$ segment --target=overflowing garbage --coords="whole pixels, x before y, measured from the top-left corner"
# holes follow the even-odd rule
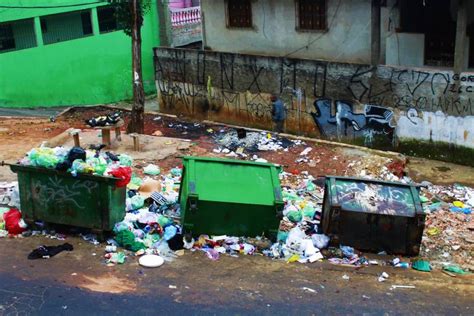
[[[123,264],[135,257],[143,267],[157,267],[177,259],[186,251],[202,252],[209,260],[218,260],[222,256],[261,255],[290,263],[311,263],[325,259],[332,264],[354,266],[387,265],[399,268],[411,268],[421,271],[429,271],[434,268],[444,268],[448,273],[462,274],[473,270],[472,262],[474,239],[474,226],[471,218],[474,205],[474,189],[460,185],[438,186],[427,183],[421,183],[421,201],[427,216],[420,257],[424,260],[411,260],[398,257],[387,259],[371,259],[347,244],[333,247],[330,238],[322,233],[321,227],[324,192],[323,182],[306,171],[279,173],[282,186],[282,197],[285,204],[276,239],[264,235],[256,236],[202,235],[194,236],[183,230],[180,220],[181,211],[178,201],[182,172],[180,165],[167,170],[150,163],[143,169],[144,177],[132,173],[133,161],[131,156],[124,154],[116,155],[111,152],[102,152],[100,148],[93,150],[85,150],[81,148],[55,148],[39,147],[31,150],[19,163],[23,165],[55,169],[72,175],[85,174],[115,177],[123,180],[118,185],[126,187],[125,217],[114,225],[113,235],[104,247],[103,263],[107,265]],[[245,132],[228,129],[224,132],[212,134],[218,147],[213,152],[250,160],[255,158],[251,153],[258,151],[285,151],[292,146],[301,146],[305,143],[280,138],[265,132]],[[26,225],[22,224],[17,186],[3,184],[0,188],[0,197],[13,205],[7,208],[0,208],[0,237],[11,235],[28,235]],[[403,164],[397,163],[376,169],[367,167],[364,163],[352,163],[352,174],[368,178],[413,183],[403,170]],[[305,145],[299,159],[305,159],[313,149]],[[100,244],[94,236],[89,236],[87,241]],[[381,275],[381,283],[389,277]],[[42,235],[36,232],[29,235]]]
[[[54,148],[44,147],[34,148],[27,153],[26,156],[19,161],[19,165],[55,169],[59,171],[64,171],[69,172],[74,176],[81,174],[88,174],[115,177],[123,180],[117,183],[117,186],[123,186],[127,185],[131,178],[132,171],[131,166],[133,162],[132,158],[126,154],[116,155],[111,152],[102,152],[99,150],[86,150],[80,147],[74,147],[70,148],[58,146]]]

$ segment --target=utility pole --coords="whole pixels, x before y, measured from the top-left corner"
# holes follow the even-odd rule
[[[139,19],[141,18],[138,6],[140,5],[139,0],[130,0],[130,9],[132,21],[131,27],[132,43],[132,71],[133,93],[133,103],[131,115],[131,120],[127,128],[128,133],[137,133],[144,134],[144,113],[145,97],[142,76],[141,53],[141,25]]]
[[[466,4],[466,0],[457,0],[458,7],[457,14],[457,21],[455,42],[454,63],[453,70],[455,74],[460,74],[464,70],[465,66],[465,57],[466,35],[467,19]]]
[[[381,8],[380,0],[372,0],[371,11],[371,64],[376,67],[380,61],[380,50],[381,41],[380,43],[381,31],[380,33],[381,25],[381,13],[380,6]]]

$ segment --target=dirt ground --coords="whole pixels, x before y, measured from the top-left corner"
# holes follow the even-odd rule
[[[307,142],[306,145],[296,146],[289,148],[288,152],[276,151],[259,152],[258,156],[272,162],[284,165],[285,171],[296,172],[307,171],[314,176],[329,175],[336,175],[359,176],[361,168],[378,170],[391,160],[383,155],[377,155],[363,149],[351,148],[329,144]],[[32,148],[60,134],[69,128],[88,129],[84,121],[94,116],[106,114],[114,111],[107,107],[79,108],[72,108],[52,122],[47,118],[17,118],[1,119],[0,124],[0,161],[14,163]],[[191,141],[191,147],[174,155],[169,155],[164,159],[159,159],[159,165],[164,171],[180,164],[180,156],[185,155],[216,156],[225,156],[221,154],[216,154],[211,150],[218,147],[207,130],[211,129],[215,132],[226,128],[222,125],[208,125],[186,121],[177,118],[147,113],[145,117],[145,134],[150,135],[157,132],[162,136],[186,139]],[[459,183],[474,186],[474,168],[432,160],[413,158],[409,158],[407,166],[408,175],[418,181],[426,180],[436,184],[442,184]],[[307,145],[313,148],[309,156],[313,163],[296,163],[295,161]],[[0,180],[5,181],[13,181],[17,177],[5,167],[0,169]],[[129,119],[129,113],[125,111],[124,118],[126,125]],[[358,168],[353,164],[357,162],[364,162]],[[121,132],[125,132],[124,126]]]

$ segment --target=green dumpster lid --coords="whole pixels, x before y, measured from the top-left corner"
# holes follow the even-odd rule
[[[271,205],[275,205],[275,189],[280,190],[280,186],[278,177],[279,167],[269,163],[259,163],[229,159],[194,157],[184,157],[183,161],[188,174],[190,183],[194,181],[194,193],[197,194],[200,200],[245,204]]]
[[[349,211],[362,212],[380,214],[413,217],[417,212],[419,202],[418,192],[414,186],[399,183],[340,177],[329,177],[332,204],[338,204],[342,209]]]

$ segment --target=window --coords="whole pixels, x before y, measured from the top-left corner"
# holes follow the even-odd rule
[[[5,23],[0,23],[0,53],[34,47],[36,46],[36,38],[34,30],[34,24],[33,19],[27,19],[23,20],[19,20],[11,22]]]
[[[252,15],[251,0],[228,0],[227,3],[228,22],[227,20],[228,27],[245,28],[252,28]]]
[[[297,0],[296,4],[297,6],[298,22],[297,29],[302,30],[326,30],[326,0]]]
[[[113,7],[107,6],[105,7],[101,7],[97,8],[98,17],[99,23],[99,29],[100,33],[103,33],[115,31],[120,29],[115,14],[115,8]]]
[[[15,41],[12,28],[12,24],[11,23],[7,23],[7,24],[0,25],[0,51],[12,50],[15,49]]]
[[[89,11],[85,12],[83,12],[81,13],[81,17],[83,32],[84,35],[89,35],[93,33],[92,27],[91,16]]]
[[[40,17],[41,30],[42,28],[43,41],[45,45],[79,38],[87,36],[92,34],[91,15],[90,10],[83,11],[77,11]]]

